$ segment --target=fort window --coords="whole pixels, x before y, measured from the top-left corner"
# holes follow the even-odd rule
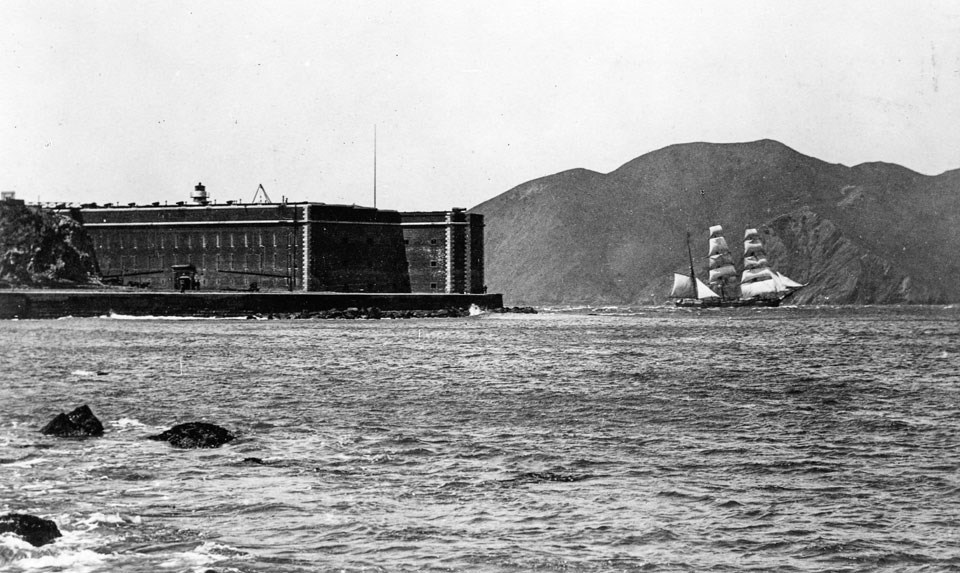
[[[219,249],[221,246],[221,237],[219,233],[216,236],[216,247]]]
[[[410,240],[408,239],[404,239],[404,243],[405,245],[409,245],[410,244]]]
[[[179,237],[176,233],[173,236],[173,248],[178,250],[179,246]]]
[[[431,239],[430,242],[431,245],[436,245],[437,243],[437,239]]]
[[[229,244],[230,248],[234,248],[235,244],[234,243],[234,235],[235,234],[231,233],[229,235]]]
[[[438,262],[434,260],[430,261],[430,266],[432,267],[436,267],[438,266]]]
[[[201,248],[206,249],[207,245],[207,238],[205,234],[201,234]]]
[[[430,286],[431,290],[436,290],[437,288],[437,283],[433,282],[429,284],[431,285]]]

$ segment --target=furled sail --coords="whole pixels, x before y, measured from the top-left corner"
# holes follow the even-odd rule
[[[735,277],[736,273],[730,251],[722,234],[723,231],[720,225],[710,226],[709,253],[709,282],[712,284],[725,282],[731,277]]]

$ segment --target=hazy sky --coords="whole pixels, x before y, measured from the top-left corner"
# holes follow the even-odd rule
[[[272,198],[372,205],[374,124],[378,141],[378,207],[403,210],[471,207],[530,179],[581,166],[605,173],[638,156],[671,144],[696,141],[733,142],[774,138],[803,153],[834,163],[894,162],[929,175],[960,167],[960,2],[887,1],[527,1],[239,2],[3,0],[0,4],[0,187],[30,201],[139,202],[185,200],[197,181],[204,181],[215,200],[250,199],[261,182]]]

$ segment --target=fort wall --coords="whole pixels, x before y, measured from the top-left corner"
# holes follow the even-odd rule
[[[185,275],[191,290],[265,290],[269,291],[483,293],[483,216],[467,214],[462,210],[404,213],[356,206],[303,203],[201,204],[107,206],[87,205],[63,210],[82,223],[92,241],[103,282],[162,290],[180,288]]]

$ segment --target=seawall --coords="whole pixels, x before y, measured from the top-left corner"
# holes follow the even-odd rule
[[[243,316],[255,314],[270,314],[312,312],[336,309],[377,307],[382,310],[418,310],[427,311],[451,308],[467,308],[474,304],[485,309],[503,308],[502,294],[346,293],[298,293],[280,292],[258,293],[228,292],[124,292],[77,290],[36,290],[32,291],[0,291],[0,319],[46,319],[67,316],[85,317],[106,315],[111,313],[140,316]]]

